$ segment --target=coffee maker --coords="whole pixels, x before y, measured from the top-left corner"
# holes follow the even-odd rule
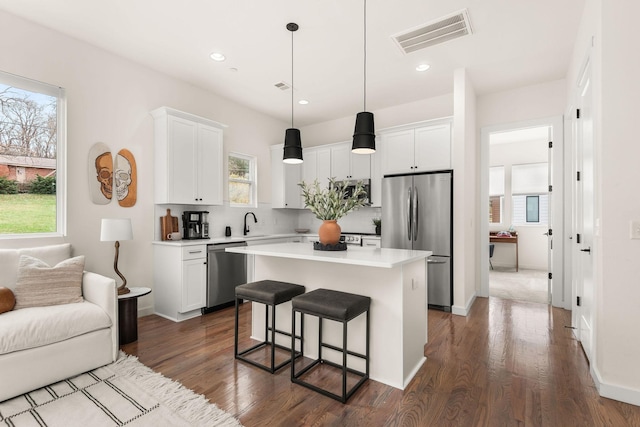
[[[209,239],[209,234],[208,211],[185,211],[182,215],[183,227],[184,231],[183,235],[183,239],[189,240],[198,239]]]

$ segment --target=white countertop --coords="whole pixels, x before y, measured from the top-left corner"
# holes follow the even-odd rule
[[[256,255],[325,262],[385,268],[393,268],[406,263],[426,258],[432,255],[432,251],[427,251],[381,248],[372,249],[354,246],[349,246],[346,251],[322,251],[313,249],[313,243],[280,243],[241,247],[227,248],[226,252],[241,253],[251,255]]]

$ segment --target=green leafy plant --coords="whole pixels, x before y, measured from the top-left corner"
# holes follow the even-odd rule
[[[349,212],[365,205],[367,201],[364,197],[366,194],[362,181],[358,181],[352,193],[348,197],[344,184],[334,178],[330,178],[328,188],[321,188],[317,180],[310,184],[303,182],[297,184],[301,187],[305,205],[319,220],[338,220]]]
[[[55,176],[46,177],[42,177],[38,175],[31,183],[29,190],[30,194],[56,194],[56,180]]]
[[[381,219],[379,218],[373,218],[372,221],[373,225],[377,227],[380,227],[381,225]]]
[[[0,194],[17,194],[18,192],[18,188],[17,184],[15,180],[11,180],[5,177],[1,176],[0,177]]]

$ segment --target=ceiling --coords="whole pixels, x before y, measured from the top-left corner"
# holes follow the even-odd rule
[[[291,91],[282,91],[274,86],[279,82],[291,83],[291,34],[286,28],[286,23],[295,22],[301,27],[294,34],[294,115],[296,127],[352,116],[363,109],[364,79],[363,37],[364,23],[363,0],[185,0],[0,0],[0,9],[54,29],[213,92],[285,122],[291,121]],[[371,111],[451,93],[453,89],[453,69],[466,67],[478,95],[564,78],[566,73],[585,0],[367,0],[367,24],[366,108]],[[395,34],[467,8],[473,34],[405,55],[391,38]],[[223,52],[227,59],[223,62],[213,62],[208,55],[214,51]],[[431,64],[431,70],[417,73],[415,67],[422,63]],[[298,105],[298,99],[309,99],[309,105]]]

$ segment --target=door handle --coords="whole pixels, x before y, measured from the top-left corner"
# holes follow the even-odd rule
[[[446,262],[447,261],[443,261],[433,260],[428,258],[427,261],[428,264],[445,264]]]
[[[412,227],[411,229],[412,217],[412,188],[410,187],[408,191],[407,202],[407,226],[408,240],[411,241],[411,235]]]
[[[590,247],[586,249],[581,249],[580,251],[589,253],[591,252],[591,248]]]
[[[417,239],[418,234],[419,218],[419,205],[418,192],[417,187],[414,187],[413,213],[413,240],[416,241]]]

